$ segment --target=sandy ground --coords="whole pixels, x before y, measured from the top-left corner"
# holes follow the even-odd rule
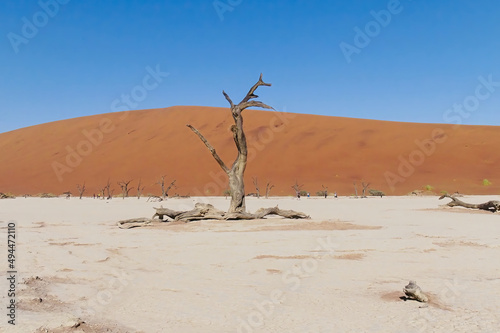
[[[497,332],[500,325],[500,214],[467,211],[460,208],[442,208],[436,197],[394,197],[357,199],[343,198],[305,198],[299,201],[289,198],[247,199],[249,211],[278,204],[280,208],[300,210],[311,215],[312,220],[296,221],[273,219],[245,222],[199,222],[123,230],[116,227],[117,220],[153,215],[153,207],[161,204],[134,199],[97,200],[20,198],[0,201],[0,227],[5,241],[9,220],[16,223],[17,251],[16,264],[18,272],[16,327],[7,324],[7,242],[0,242],[4,260],[1,271],[2,332],[357,332]],[[432,298],[427,308],[415,301],[404,301],[402,289],[411,278]],[[191,209],[195,199],[168,199],[163,205],[175,209]],[[230,202],[222,198],[209,198],[216,207],[226,209]],[[482,202],[497,197],[464,197],[469,202]]]

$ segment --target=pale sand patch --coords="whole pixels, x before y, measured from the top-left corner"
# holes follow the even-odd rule
[[[453,214],[443,214],[442,209],[430,210],[441,203],[435,198],[385,197],[379,200],[361,200],[342,198],[327,200],[296,200],[284,198],[259,199],[248,198],[247,205],[250,211],[279,204],[280,208],[300,210],[312,216],[312,220],[292,221],[275,218],[255,221],[208,221],[188,223],[162,223],[152,227],[123,230],[116,227],[116,221],[139,216],[151,216],[157,204],[135,199],[105,201],[89,199],[17,199],[0,202],[0,228],[5,231],[5,221],[15,220],[17,225],[18,321],[15,329],[0,323],[1,332],[240,332],[260,313],[263,319],[259,326],[251,326],[252,332],[418,332],[424,324],[427,332],[495,332],[499,326],[500,282],[497,262],[500,255],[500,225],[497,214]],[[402,301],[402,288],[413,278],[431,298],[428,308],[419,308],[420,302]],[[166,200],[165,205],[172,209],[185,209],[194,205],[191,199]],[[218,209],[226,209],[229,201],[219,198],[209,198]],[[261,304],[269,311],[269,303],[274,305],[272,313],[264,315]],[[471,198],[478,202],[497,199],[493,197]],[[0,253],[7,253],[5,242],[0,242]],[[5,270],[0,272],[0,279],[6,280]],[[1,299],[5,307],[7,300],[5,292]],[[25,284],[22,280],[35,279]]]

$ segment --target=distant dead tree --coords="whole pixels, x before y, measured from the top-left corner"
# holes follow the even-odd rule
[[[328,192],[328,187],[326,187],[323,185],[322,186],[323,190],[322,191],[322,195],[325,197],[323,198],[327,198]]]
[[[369,183],[362,182],[362,198],[366,198],[367,197],[366,195],[366,191],[368,187],[371,184]]]
[[[142,185],[141,182],[142,180],[140,179],[137,186],[137,198],[140,199],[140,198],[145,187],[146,186],[140,186]]]
[[[129,196],[129,191],[130,193],[131,188],[129,188],[129,184],[130,184],[132,180],[128,180],[124,181],[120,181],[116,183],[121,187],[122,195],[123,200],[124,198]]]
[[[109,177],[107,181],[107,182],[104,188],[106,191],[107,195],[107,199],[112,199],[112,194],[113,196],[114,188],[112,191],[110,187],[111,185]]]
[[[167,188],[165,188],[165,176],[161,176],[160,180],[159,180],[155,183],[161,186],[161,199],[164,200],[168,195],[169,190],[173,187],[176,181],[177,180],[173,180]]]
[[[358,195],[356,182],[353,182],[354,187],[355,191],[355,196],[357,199]]]
[[[265,194],[266,192],[265,196],[266,200],[268,198],[271,190],[274,186],[275,185],[270,184],[272,183],[268,181],[266,185],[266,190]]]
[[[290,187],[295,191],[296,198],[300,199],[300,194],[301,196],[302,187],[305,185],[301,184],[303,185],[298,185],[297,179],[295,183],[295,184]]]
[[[99,193],[101,198],[104,199],[105,197],[105,192],[106,188],[105,186],[103,187],[99,187],[98,189],[98,193]]]
[[[252,177],[252,180],[256,190],[257,198],[260,198],[260,189],[258,183],[258,178],[256,177]]]
[[[77,188],[79,195],[79,199],[82,199],[82,197],[86,189],[85,181],[84,183],[83,181],[83,185],[77,184]]]

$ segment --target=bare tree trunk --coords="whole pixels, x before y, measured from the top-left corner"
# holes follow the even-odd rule
[[[155,184],[157,184],[161,186],[161,199],[164,200],[165,200],[165,187],[164,189],[165,183],[165,176],[161,176],[160,180]]]
[[[300,194],[302,190],[303,184],[302,185],[298,185],[297,179],[295,183],[295,184],[290,187],[295,191],[295,196],[296,194],[297,199],[300,199],[301,194]]]
[[[231,171],[229,174],[229,185],[231,189],[231,199],[230,206],[228,212],[232,213],[237,212],[245,212],[246,210],[245,197],[245,193],[243,177],[243,171],[240,169],[236,169],[239,170],[235,172]]]
[[[257,197],[260,198],[260,189],[258,185],[258,179],[257,177],[253,178],[252,176],[253,183],[255,187],[256,191]]]
[[[324,198],[327,198],[328,194],[328,187],[326,187],[323,185],[322,184]]]
[[[246,211],[244,182],[243,177],[246,166],[248,152],[246,138],[243,128],[243,121],[242,112],[249,107],[256,107],[268,109],[273,109],[273,108],[259,101],[251,100],[258,97],[254,93],[259,86],[271,86],[271,84],[265,83],[262,79],[262,73],[257,83],[253,85],[241,102],[235,105],[227,94],[223,90],[223,95],[230,104],[231,112],[234,121],[234,125],[230,128],[233,134],[233,138],[238,151],[238,155],[233,163],[231,168],[228,168],[208,141],[196,128],[188,124],[187,126],[199,137],[209,150],[219,165],[228,176],[231,193],[231,201],[228,213],[242,213]]]
[[[275,186],[273,185],[269,182],[267,182],[266,187],[266,192],[265,197],[267,200],[268,196],[269,198],[270,190]]]
[[[489,201],[484,203],[478,204],[472,204],[464,202],[456,198],[456,197],[445,194],[446,195],[442,195],[439,199],[440,200],[444,198],[448,198],[453,200],[446,205],[450,207],[460,206],[466,208],[484,210],[492,212],[496,212],[500,210],[500,201]]]
[[[122,198],[124,199],[129,196],[129,193],[131,189],[128,188],[129,185],[132,180],[127,180],[129,181],[121,181],[117,183],[121,188],[122,192]]]
[[[362,182],[362,198],[366,198],[367,197],[366,194],[366,190],[370,184],[371,183],[368,183]]]
[[[143,185],[141,188],[142,183],[141,185],[142,179],[140,179],[138,184],[137,187],[137,197],[139,200],[145,187]]]
[[[85,183],[84,181],[83,185],[77,184],[77,189],[79,193],[79,199],[82,199],[83,193],[84,193],[86,189]]]
[[[173,186],[174,188],[176,180],[173,180],[170,184],[165,190],[164,195],[166,197],[168,197],[168,193]]]
[[[106,189],[107,195],[107,199],[111,199],[112,197],[112,193],[113,195],[114,189],[113,192],[110,188],[111,184],[110,183],[109,177],[106,185],[104,188]]]
[[[356,187],[356,182],[354,182],[353,185],[354,185],[355,193],[355,197],[357,198],[358,197],[357,186]]]

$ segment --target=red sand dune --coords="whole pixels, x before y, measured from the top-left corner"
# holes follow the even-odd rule
[[[245,110],[244,123],[250,153],[246,173],[246,193],[255,192],[251,177],[257,177],[262,195],[268,180],[275,184],[270,195],[293,195],[292,185],[297,181],[314,196],[325,184],[331,194],[336,191],[340,196],[354,194],[353,182],[370,182],[371,188],[381,190],[390,195],[402,195],[430,184],[438,194],[441,190],[471,194],[493,194],[499,192],[500,177],[495,168],[500,163],[500,154],[497,146],[500,141],[500,127],[404,123],[262,111]],[[59,194],[65,191],[76,193],[76,184],[86,183],[87,189],[86,195],[92,195],[110,179],[115,195],[121,193],[117,181],[133,179],[131,195],[135,195],[139,178],[145,187],[144,193],[160,193],[160,187],[154,183],[164,174],[169,182],[175,178],[177,187],[169,194],[192,195],[221,195],[227,187],[227,180],[203,143],[184,125],[191,124],[202,132],[229,166],[235,158],[236,151],[230,130],[232,119],[227,108],[178,106],[169,108],[133,111],[89,116],[43,124],[0,134],[0,192],[11,192],[18,195],[45,192]],[[483,186],[483,179],[488,179],[493,185]]]

